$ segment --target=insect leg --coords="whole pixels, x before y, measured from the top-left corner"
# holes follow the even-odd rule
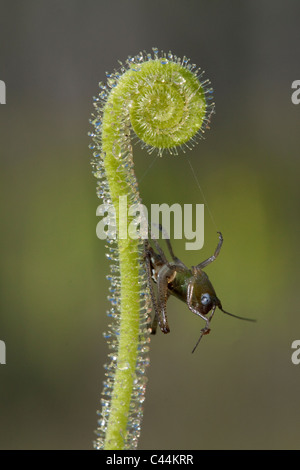
[[[183,268],[184,269],[188,269],[184,264],[179,258],[175,256],[170,240],[168,233],[163,228],[161,224],[159,224],[159,228],[161,232],[165,235],[165,240],[170,254],[174,262],[176,263],[177,267]]]
[[[187,304],[189,309],[194,313],[202,318],[206,323],[205,327],[204,328],[207,332],[210,328],[209,329],[210,318],[206,318],[205,315],[201,314],[192,304],[192,298],[194,286],[194,280],[192,277],[192,279],[189,283],[187,289]]]
[[[176,273],[175,267],[172,267],[168,265],[163,265],[158,273],[157,277],[158,299],[159,304],[160,308],[161,318],[160,328],[163,333],[167,333],[170,331],[167,318],[166,304],[169,296],[168,287],[168,283],[175,277]]]
[[[199,264],[194,268],[198,269],[202,269],[211,263],[216,259],[220,252],[222,246],[223,240],[223,238],[221,232],[217,232],[219,235],[219,241],[216,249],[214,254],[209,258]]]
[[[176,265],[177,270],[186,270],[188,269],[185,265],[179,258],[175,256],[172,248],[171,243],[169,239],[166,239],[166,243],[169,250],[171,256]]]
[[[156,334],[157,326],[158,322],[157,318],[157,314],[155,314],[153,320],[152,319],[151,330],[151,334],[154,335]]]
[[[167,258],[166,257],[163,251],[155,238],[152,239],[156,249],[157,249],[158,252],[164,264],[168,264]]]
[[[161,324],[161,316],[158,305],[157,301],[153,287],[151,275],[151,263],[150,261],[151,253],[149,250],[149,242],[145,240],[145,251],[144,255],[145,259],[147,276],[148,285],[150,293],[152,303],[154,311],[154,317],[151,328],[152,328],[152,334],[156,334],[157,323]]]
[[[155,293],[153,287],[151,276],[151,254],[149,242],[147,241],[145,244],[145,257],[148,282],[151,298],[155,315],[152,326],[152,333],[155,334],[158,321],[160,328],[163,333],[169,333],[170,331],[167,319],[166,308],[166,303],[169,296],[168,287],[168,283],[170,279],[174,274],[175,271],[167,265],[163,265],[158,273],[157,277],[158,299],[156,298]]]
[[[163,228],[161,224],[159,224],[158,227],[161,232],[162,232],[163,236],[163,237],[166,241],[167,246],[171,256],[174,261],[177,261],[178,259],[174,254],[170,241],[170,238],[168,232]]]
[[[209,333],[210,329],[205,326],[202,330],[201,328],[200,336],[197,342],[192,351],[193,354],[195,350],[200,342],[200,341],[204,335]],[[215,305],[212,310],[212,312],[208,320],[210,322],[214,314],[216,307]]]

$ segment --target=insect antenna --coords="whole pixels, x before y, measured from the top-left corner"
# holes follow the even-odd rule
[[[224,310],[219,305],[219,309],[224,313],[235,318],[243,320],[252,322],[256,322],[256,319],[254,319],[238,316],[228,312]]]
[[[200,342],[200,341],[202,338],[204,334],[204,332],[205,331],[201,330],[201,333],[199,338],[197,342],[192,351],[193,354],[194,352],[195,351],[197,347]]]
[[[256,322],[256,319],[254,319],[238,316],[228,312],[224,310],[219,306],[217,307],[224,313],[235,318],[243,320],[252,322]],[[195,351],[200,342],[200,341],[204,335],[209,333],[210,329],[206,327],[202,329],[201,332],[200,336],[197,342],[192,351],[193,354]],[[214,309],[213,312],[214,314]],[[211,319],[212,315],[210,318]],[[215,310],[215,307],[214,308]]]

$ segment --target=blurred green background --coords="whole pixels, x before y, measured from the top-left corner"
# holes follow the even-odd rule
[[[300,338],[298,245],[299,227],[299,137],[300,108],[291,103],[291,83],[299,78],[300,6],[298,1],[199,1],[195,0],[65,1],[0,1],[0,79],[6,82],[8,104],[0,106],[1,194],[1,254],[0,339],[6,342],[8,364],[0,366],[0,448],[8,449],[90,449],[94,438],[107,349],[102,333],[107,327],[108,264],[103,242],[96,238],[96,181],[91,174],[88,131],[92,100],[105,73],[117,67],[117,60],[154,47],[186,56],[206,70],[215,90],[216,113],[205,139],[192,151],[176,157],[168,156],[156,160],[138,147],[133,148],[143,203],[203,203],[203,197],[190,170],[187,157],[192,163],[216,225],[205,208],[205,244],[201,252],[184,252],[184,241],[174,240],[175,253],[188,265],[196,264],[212,254],[217,242],[216,227],[223,232],[224,242],[220,258],[206,270],[225,309],[238,315],[257,318],[257,324],[242,322],[216,312],[211,334],[203,339],[195,354],[191,353],[203,324],[185,305],[171,298],[168,305],[171,334],[166,336],[159,333],[151,340],[150,364],[140,449],[215,449],[300,448],[300,367],[291,362],[291,342]]]

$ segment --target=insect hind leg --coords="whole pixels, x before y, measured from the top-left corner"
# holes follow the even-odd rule
[[[155,315],[151,327],[152,331],[152,335],[156,333],[157,325],[159,323],[160,328],[163,333],[169,333],[170,330],[168,324],[167,318],[165,312],[162,312],[162,309],[160,308],[160,304],[157,299],[154,290],[152,282],[151,267],[151,260],[152,250],[148,240],[144,243],[144,255],[146,267],[147,277],[147,281],[150,293],[153,308]],[[166,298],[170,295],[167,293]]]
[[[184,264],[174,253],[171,242],[170,241],[170,237],[167,231],[163,228],[161,224],[159,224],[158,227],[161,232],[162,233],[167,246],[168,250],[173,261],[179,269],[188,269]],[[153,238],[153,241],[156,247],[156,248],[162,257],[165,263],[168,264],[168,262],[164,253],[160,246],[155,238]]]

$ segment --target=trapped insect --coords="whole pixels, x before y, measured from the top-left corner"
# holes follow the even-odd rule
[[[200,336],[192,352],[194,352],[202,337],[210,332],[210,323],[217,307],[224,313],[239,319],[250,321],[255,321],[255,320],[234,315],[224,310],[207,275],[207,274],[202,270],[216,259],[222,247],[223,239],[221,232],[217,232],[219,236],[219,241],[216,249],[213,255],[204,261],[190,269],[180,260],[175,256],[169,239],[165,239],[172,259],[169,263],[164,253],[156,239],[152,239],[157,252],[153,248],[150,244],[149,240],[145,241],[145,259],[147,271],[149,288],[153,307],[155,314],[152,324],[152,334],[155,334],[158,322],[161,331],[166,334],[170,332],[167,316],[167,311],[166,306],[169,296],[173,295],[187,304],[189,309],[205,321],[205,326],[201,329]],[[157,297],[155,294],[152,279],[157,285]]]

